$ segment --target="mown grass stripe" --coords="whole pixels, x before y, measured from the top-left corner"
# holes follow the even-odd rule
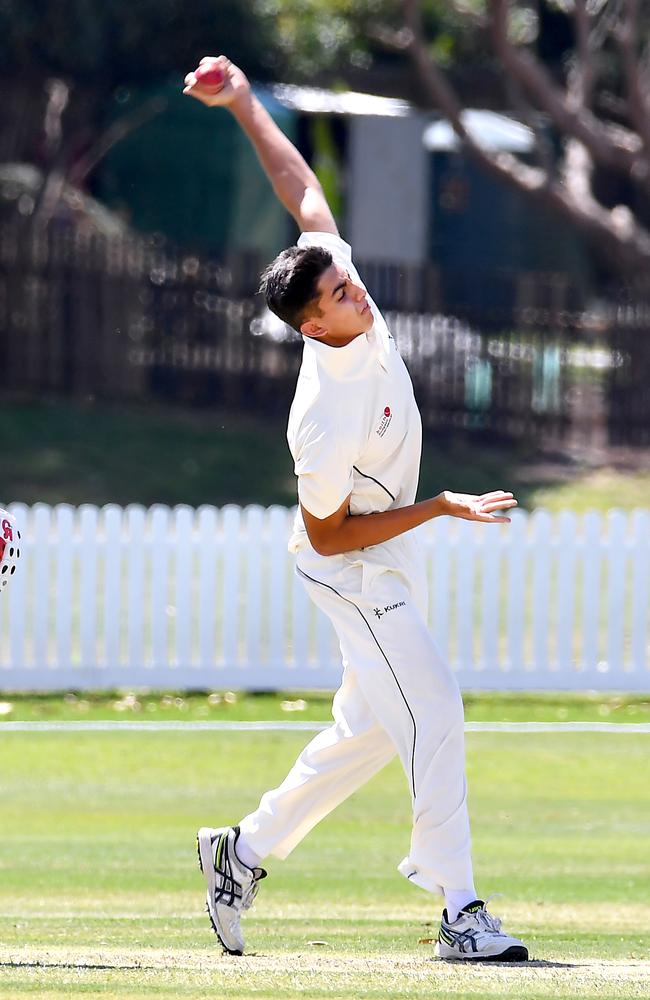
[[[237,732],[272,731],[319,732],[329,727],[330,722],[273,720],[265,721],[226,721],[222,720],[206,721],[156,721],[104,720],[103,721],[13,722],[0,722],[0,734],[10,732],[159,732],[179,731],[187,733],[192,731]],[[520,733],[554,733],[577,732],[639,735],[650,734],[650,723],[561,722],[465,722],[465,732]]]

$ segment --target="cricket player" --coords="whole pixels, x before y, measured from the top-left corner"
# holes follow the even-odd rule
[[[267,267],[260,282],[269,308],[304,338],[303,358],[288,424],[288,441],[295,465],[299,504],[289,548],[296,555],[296,570],[314,603],[329,617],[340,641],[344,676],[333,702],[333,725],[310,741],[279,788],[264,793],[258,808],[235,825],[198,831],[199,860],[207,885],[207,906],[212,925],[225,951],[240,956],[245,948],[240,921],[266,875],[262,863],[270,854],[284,860],[315,825],[398,754],[410,785],[413,823],[409,851],[398,867],[406,879],[445,900],[436,952],[442,959],[524,961],[529,953],[521,941],[506,934],[476,892],[472,867],[465,772],[463,706],[457,683],[439,653],[426,625],[427,587],[414,527],[441,515],[494,524],[510,520],[502,512],[517,505],[512,493],[498,490],[479,496],[443,492],[431,499],[415,503],[421,454],[421,422],[408,373],[384,320],[356,271],[350,246],[341,238],[317,177],[253,94],[245,74],[224,56],[204,58],[222,71],[223,81],[217,91],[188,73],[183,91],[210,106],[226,107],[250,140],[278,198],[295,219],[302,236]]]

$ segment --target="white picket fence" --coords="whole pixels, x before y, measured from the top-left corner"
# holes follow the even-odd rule
[[[336,686],[341,675],[338,647],[330,624],[309,602],[286,547],[293,511],[278,507],[180,507],[56,506],[10,506],[22,531],[21,566],[0,598],[0,687],[6,690],[100,689],[114,687],[292,689]],[[430,627],[464,689],[596,689],[650,691],[650,510],[629,514],[517,513],[509,526],[476,525],[443,517],[418,529],[427,556],[430,580]]]

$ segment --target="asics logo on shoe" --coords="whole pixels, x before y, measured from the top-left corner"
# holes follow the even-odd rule
[[[476,940],[477,931],[468,931],[456,933],[441,928],[439,937],[452,947],[455,946],[463,953],[471,951],[476,952],[478,948]]]

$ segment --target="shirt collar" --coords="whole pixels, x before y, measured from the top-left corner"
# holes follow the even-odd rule
[[[336,379],[356,379],[368,374],[370,366],[378,361],[384,370],[388,372],[388,357],[390,349],[390,338],[384,323],[384,328],[376,321],[368,332],[360,335],[343,347],[333,347],[310,337],[304,337],[304,359],[309,358],[319,367]]]

